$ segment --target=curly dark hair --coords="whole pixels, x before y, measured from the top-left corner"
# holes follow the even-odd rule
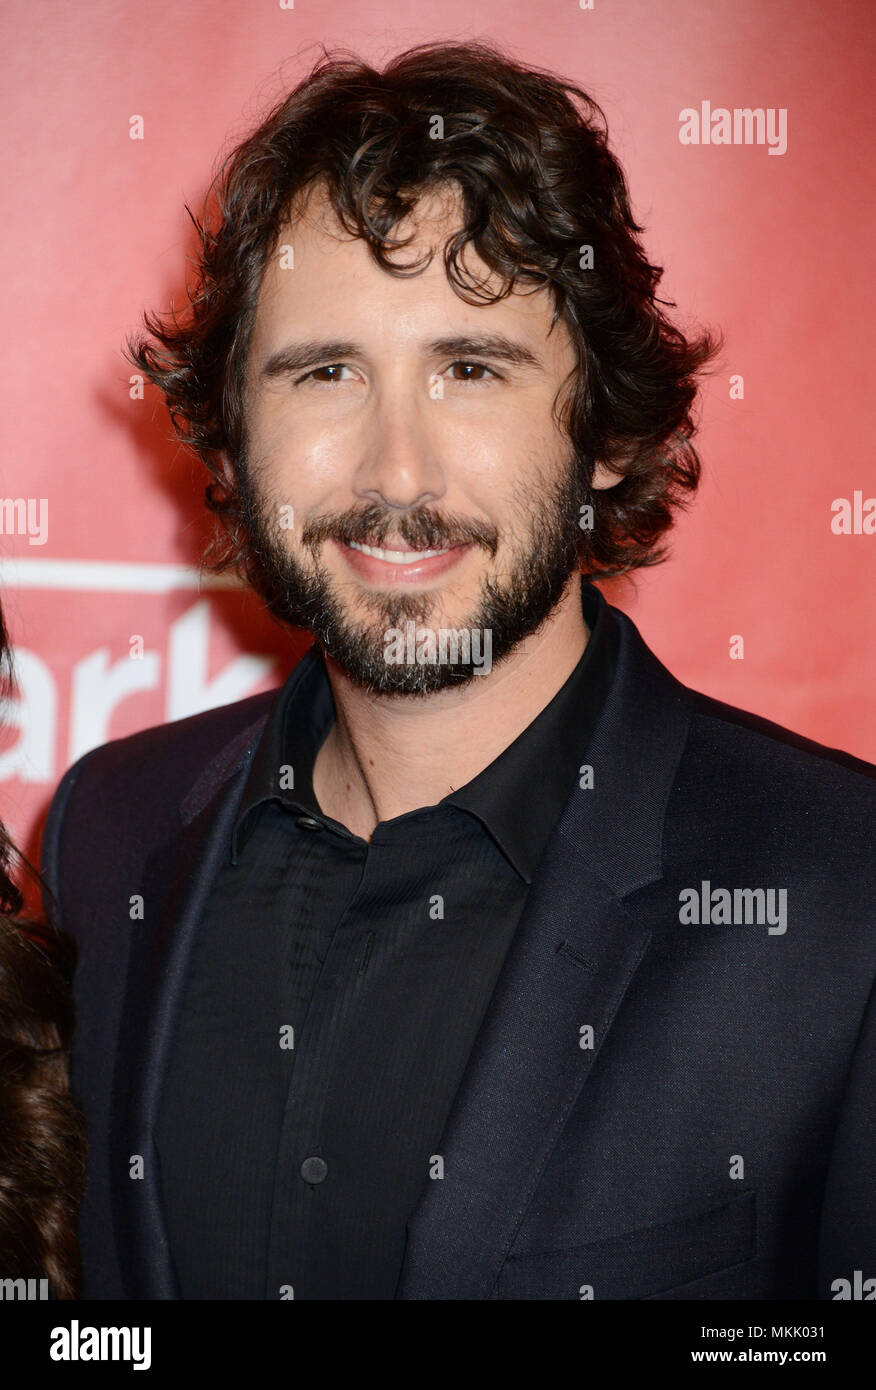
[[[125,356],[164,392],[177,438],[195,450],[212,474],[205,500],[223,523],[207,554],[217,571],[234,565],[258,586],[236,481],[227,480],[222,454],[237,467],[245,451],[245,377],[256,303],[266,264],[302,195],[318,183],[347,233],[365,240],[376,262],[392,275],[416,274],[426,262],[398,264],[391,254],[409,244],[391,233],[423,194],[450,185],[460,193],[463,225],[444,247],[445,272],[455,292],[468,303],[494,302],[527,285],[551,289],[554,321],[564,318],[577,352],[575,376],[558,416],[576,449],[583,498],[595,508],[595,526],[581,535],[581,569],[593,580],[661,562],[667,550],[657,543],[699,480],[701,463],[691,442],[698,375],[721,346],[709,331],[689,340],[669,321],[655,292],[663,273],[643,253],[623,171],[608,146],[605,114],[583,90],[543,70],[523,66],[492,46],[480,43],[432,43],[408,49],[379,71],[344,50],[325,50],[307,76],[225,160],[208,191],[200,219],[188,210],[198,235],[197,276],[185,315],[143,315],[150,338],[131,335]],[[460,262],[469,242],[499,280],[492,294]],[[623,476],[613,488],[591,489],[597,461]],[[436,115],[443,121],[443,138],[432,138]]]
[[[47,1278],[51,1295],[64,1300],[78,1297],[81,1284],[81,1265],[77,1234],[78,1213],[85,1180],[86,1142],[84,1120],[69,1092],[68,1066],[73,1027],[71,984],[76,948],[68,936],[22,918],[23,893],[11,876],[14,860],[37,878],[35,871],[17,853],[5,828],[0,824],[0,1279]],[[9,661],[3,618],[0,613],[0,662],[8,682]]]

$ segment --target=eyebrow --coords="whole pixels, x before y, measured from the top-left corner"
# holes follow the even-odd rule
[[[269,355],[259,372],[260,379],[273,379],[318,366],[339,363],[347,359],[367,356],[360,344],[347,340],[329,340],[307,339],[287,344]],[[486,357],[512,365],[543,370],[543,363],[530,349],[500,333],[489,333],[475,336],[451,335],[432,340],[425,346],[427,355],[433,358],[454,357],[452,358]]]

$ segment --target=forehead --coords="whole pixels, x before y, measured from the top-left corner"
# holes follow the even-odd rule
[[[259,294],[254,327],[253,348],[268,350],[289,330],[375,336],[433,335],[439,320],[444,328],[499,328],[515,332],[544,351],[550,337],[551,349],[562,350],[568,339],[562,324],[552,334],[553,299],[547,289],[517,291],[493,304],[469,304],[457,294],[447,278],[443,256],[445,244],[464,224],[462,204],[459,191],[450,184],[423,193],[410,216],[397,223],[390,234],[394,239],[412,237],[408,247],[388,252],[392,262],[403,266],[432,252],[430,264],[412,276],[397,276],[381,268],[366,242],[343,229],[323,188],[317,184],[290,213],[266,267]],[[461,257],[461,267],[495,294],[503,283],[469,244]]]
[[[450,182],[422,192],[414,204],[412,214],[398,222],[389,235],[396,237],[407,237],[412,231],[416,238],[421,238],[418,251],[428,242],[437,244],[460,228],[464,219],[462,199],[459,190]],[[323,181],[319,180],[295,201],[289,215],[289,227],[294,226],[298,234],[309,233],[322,250],[329,251],[328,243],[358,243],[358,239],[350,237],[340,224]]]

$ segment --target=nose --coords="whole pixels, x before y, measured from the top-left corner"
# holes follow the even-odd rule
[[[415,391],[399,382],[392,390],[383,389],[373,403],[353,483],[354,492],[362,500],[401,510],[405,510],[438,500],[446,491],[446,482],[433,422],[428,419],[430,400],[420,401]]]

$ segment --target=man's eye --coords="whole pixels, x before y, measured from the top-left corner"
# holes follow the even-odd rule
[[[465,375],[456,376],[455,379],[461,381],[480,381],[485,379],[484,376],[473,376],[469,373],[485,373],[492,377],[496,375],[491,369],[484,364],[476,362],[470,362],[461,360],[451,364],[449,369],[452,373],[456,368],[460,368]]]
[[[324,375],[320,378],[319,374],[337,374],[350,369],[344,364],[330,364],[313,369],[300,378],[296,384],[312,379],[320,379],[327,384],[334,384],[339,383],[341,379],[339,375]]]

